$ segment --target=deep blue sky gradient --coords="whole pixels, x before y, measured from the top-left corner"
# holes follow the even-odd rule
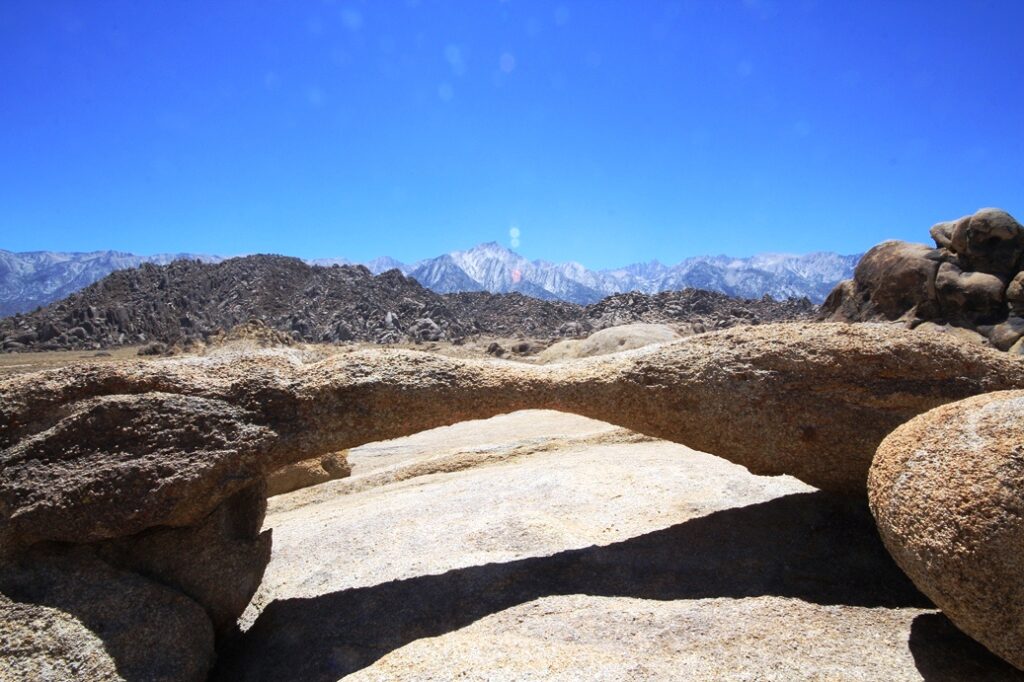
[[[490,240],[510,244],[509,228],[519,227],[523,255],[606,267],[655,258],[671,263],[695,254],[864,250],[885,237],[925,241],[930,224],[994,204],[1024,217],[1024,2],[738,0],[718,2],[465,0],[455,1],[68,2],[0,0],[0,249],[88,250],[113,248],[140,253],[187,251],[225,254],[277,252],[306,257],[342,256],[359,260],[385,254],[409,261]]]

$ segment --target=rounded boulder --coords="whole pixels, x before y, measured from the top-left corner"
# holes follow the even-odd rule
[[[991,392],[935,408],[901,425],[881,442],[869,471],[868,486],[869,502],[885,545],[906,574],[961,630],[1015,666],[1024,669],[1024,527],[1024,390]]]

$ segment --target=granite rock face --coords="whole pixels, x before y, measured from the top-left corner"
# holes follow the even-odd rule
[[[543,408],[578,414],[719,455],[760,474],[789,474],[834,495],[863,499],[870,460],[879,443],[894,427],[936,406],[985,392],[1024,387],[1024,365],[1008,355],[936,334],[926,335],[890,326],[805,323],[741,327],[632,351],[556,365],[538,366],[487,360],[462,360],[413,351],[375,350],[329,355],[293,348],[226,351],[205,356],[78,366],[6,378],[0,385],[0,562],[20,561],[43,543],[86,546],[112,567],[156,579],[204,608],[212,629],[224,637],[258,586],[269,555],[269,537],[258,533],[264,514],[265,477],[284,466],[368,443],[527,408]]]
[[[932,599],[959,628],[1020,669],[1024,670],[1024,517],[1024,391],[1005,391],[981,395],[934,409],[899,427],[881,443],[870,471],[869,498],[882,538],[895,560],[921,590]]]
[[[1024,324],[1019,316],[1024,310],[1024,260],[1024,228],[1007,212],[996,209],[983,209],[970,216],[933,226],[930,232],[937,248],[897,241],[885,242],[869,250],[857,265],[853,279],[838,284],[822,307],[821,319],[852,322],[871,321],[897,321],[913,328],[932,321],[940,326],[977,331],[999,350],[1007,350],[1024,336]]]
[[[275,496],[322,483],[328,481],[346,477],[352,472],[347,460],[347,451],[343,450],[293,464],[287,465],[271,473],[267,478],[267,496]]]
[[[113,568],[95,557],[89,547],[59,548],[35,548],[16,560],[0,567],[0,680],[105,680],[204,681],[214,661],[214,629],[201,606],[181,593],[142,576]]]
[[[305,363],[299,351],[281,350],[109,365],[84,366],[8,378],[0,387],[0,438],[4,466],[0,475],[0,536],[6,549],[43,541],[88,542],[128,536],[156,526],[191,527],[207,516],[219,504],[282,466],[355,446],[460,421],[535,407],[581,414],[721,455],[762,474],[790,474],[820,488],[862,497],[868,468],[875,447],[895,426],[938,405],[987,391],[1024,387],[1024,366],[1007,356],[950,339],[882,326],[786,324],[749,327],[696,336],[663,346],[544,367],[489,361],[470,361],[399,350],[362,351]]]

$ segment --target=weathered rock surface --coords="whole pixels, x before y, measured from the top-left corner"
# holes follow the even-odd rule
[[[883,243],[868,251],[858,264],[853,278],[837,285],[822,307],[820,318],[835,321],[900,321],[915,329],[926,321],[980,332],[999,350],[1008,350],[1024,333],[1006,323],[1024,311],[1024,271],[1024,230],[1011,215],[997,209],[983,209],[970,216],[933,226],[930,233],[938,248],[932,249],[924,245],[893,241]]]
[[[862,497],[871,454],[885,435],[901,423],[940,404],[987,391],[1024,386],[1024,366],[1007,356],[944,338],[881,326],[797,324],[742,328],[697,336],[656,348],[544,367],[485,361],[468,361],[406,351],[361,351],[306,364],[300,351],[283,350],[83,367],[10,377],[0,384],[1,536],[5,548],[47,540],[86,542],[131,535],[154,526],[193,526],[224,500],[287,464],[389,437],[397,437],[440,425],[531,407],[549,407],[609,421],[646,434],[715,452],[762,474],[788,473],[824,489]]]
[[[243,634],[236,647],[221,654],[220,680],[527,680],[630,679],[819,680],[1024,679],[937,615],[887,556],[864,506],[847,506],[788,477],[759,478],[719,458],[661,441],[627,439],[622,429],[572,415],[528,410],[352,449],[353,476],[271,499],[266,525],[275,533],[275,552],[259,592],[242,620]]]
[[[1024,231],[1021,226],[1010,214],[998,209],[986,208],[955,222],[952,232],[949,249],[963,260],[967,268],[980,272],[998,275],[1011,275],[1020,269],[1021,256],[1024,252]]]
[[[888,241],[874,247],[866,253],[856,267],[854,279],[861,296],[866,295],[873,314],[889,320],[895,320],[909,313],[918,314],[926,318],[933,316],[936,311],[936,278],[939,267],[938,253],[924,245],[895,241]]]
[[[979,396],[937,408],[914,419],[894,431],[881,444],[870,471],[869,498],[882,538],[895,559],[920,589],[932,599],[959,628],[1020,669],[1024,670],[1024,520],[1024,391],[1002,391]]]
[[[348,476],[351,471],[347,461],[347,451],[340,451],[285,466],[271,473],[267,478],[267,496],[274,496]]]
[[[259,534],[266,476],[285,465],[386,438],[407,435],[441,425],[533,407],[550,408],[607,421],[641,433],[711,451],[761,474],[789,474],[827,491],[862,500],[871,456],[885,434],[911,417],[944,403],[987,391],[1024,387],[1024,364],[1008,356],[936,334],[925,335],[884,325],[791,324],[741,327],[652,347],[558,365],[534,366],[497,361],[461,360],[412,351],[374,350],[330,355],[299,349],[266,349],[127,363],[85,365],[0,379],[0,549],[9,561],[43,542],[90,544],[111,565],[151,576],[201,604],[219,635],[225,635],[259,583],[269,552],[269,538]]]
[[[133,573],[116,570],[96,558],[88,548],[38,548],[14,562],[0,565],[0,681],[51,680],[58,682],[78,680],[105,680],[204,681],[214,659],[214,633],[204,609],[181,593]]]
[[[97,544],[98,555],[113,565],[150,577],[187,595],[204,607],[218,635],[223,636],[232,633],[239,614],[244,610],[260,583],[271,552],[270,532],[260,532],[266,509],[266,488],[261,484],[255,484],[230,497],[196,525],[182,528],[155,528],[138,534]]]
[[[603,355],[638,348],[657,343],[663,343],[682,338],[681,334],[671,327],[663,324],[652,324],[639,323],[616,326],[598,331],[583,339],[565,339],[547,348],[538,355],[538,360],[542,362],[556,362]]]

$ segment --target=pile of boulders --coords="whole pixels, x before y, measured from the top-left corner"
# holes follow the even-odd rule
[[[298,349],[277,349],[108,364],[81,365],[0,379],[0,617],[11,636],[0,636],[0,677],[32,678],[58,670],[95,677],[109,670],[140,679],[201,679],[213,662],[214,644],[229,642],[237,619],[262,578],[270,553],[270,532],[262,530],[267,476],[291,463],[443,425],[535,407],[583,415],[722,456],[762,475],[792,475],[839,499],[870,500],[888,547],[913,580],[967,633],[1024,670],[1019,551],[1024,534],[1024,470],[1018,445],[1024,432],[1023,394],[991,392],[1024,389],[1024,364],[1000,352],[890,325],[797,323],[737,327],[627,353],[548,366],[461,359],[403,350],[365,350],[326,357]]]
[[[921,330],[946,331],[962,338],[1024,355],[1024,229],[1010,214],[998,209],[983,209],[955,221],[939,223],[930,229],[936,247],[898,241],[888,241],[871,248],[857,265],[853,279],[841,282],[828,297],[822,308],[822,318],[835,321],[897,321]]]

